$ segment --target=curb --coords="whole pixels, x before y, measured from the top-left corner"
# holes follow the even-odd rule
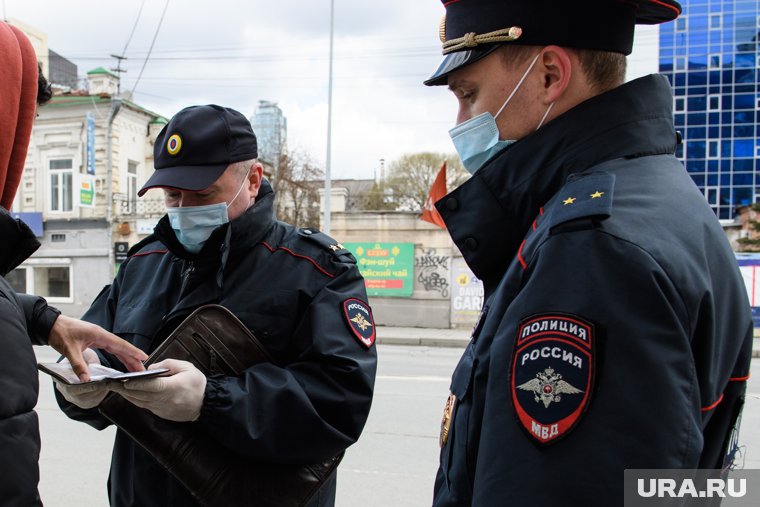
[[[446,338],[424,337],[409,337],[388,336],[384,337],[378,337],[376,342],[378,344],[416,346],[456,348],[465,348],[469,342],[469,338]],[[753,348],[751,358],[760,358],[760,338],[758,338]]]
[[[421,337],[413,338],[391,337],[378,337],[376,343],[381,344],[396,345],[419,346],[437,347],[460,348],[465,348],[469,342],[469,338],[441,338]]]

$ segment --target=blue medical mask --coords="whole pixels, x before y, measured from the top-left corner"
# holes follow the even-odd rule
[[[213,232],[219,227],[229,222],[228,209],[243,189],[248,179],[249,170],[238,191],[231,201],[207,205],[186,207],[167,207],[168,218],[177,238],[188,252],[197,254]]]
[[[540,54],[539,52],[534,58],[529,66],[495,116],[488,112],[482,113],[461,123],[450,130],[449,134],[464,166],[471,174],[475,174],[485,162],[499,151],[516,142],[516,140],[499,140],[499,131],[496,123],[496,119],[512,99],[534,66]],[[537,128],[540,128],[552,107],[552,102]]]

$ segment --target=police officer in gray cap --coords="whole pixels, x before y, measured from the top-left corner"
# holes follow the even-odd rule
[[[585,0],[579,3],[538,0],[443,0],[446,12],[440,31],[445,59],[425,84],[448,85],[459,104],[457,124],[449,134],[471,178],[435,204],[474,275],[483,280],[486,297],[480,320],[453,376],[441,426],[441,458],[434,491],[434,506],[485,506],[622,505],[624,469],[720,469],[731,465],[750,362],[752,322],[747,296],[735,259],[718,220],[674,153],[680,140],[672,125],[672,94],[666,77],[654,74],[625,84],[626,55],[631,52],[635,24],[665,23],[678,17],[682,7],[673,0]]]

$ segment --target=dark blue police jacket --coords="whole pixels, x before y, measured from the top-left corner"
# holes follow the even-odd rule
[[[442,425],[442,449],[433,502],[435,506],[622,506],[624,468],[721,468],[725,463],[731,437],[742,404],[751,354],[752,322],[747,294],[732,251],[717,218],[674,154],[678,140],[672,124],[671,93],[666,78],[653,74],[586,101],[495,156],[466,183],[436,203],[453,239],[476,276],[484,281],[486,298],[481,317],[454,375]]]
[[[219,303],[233,312],[267,348],[275,362],[249,367],[242,377],[209,377],[197,429],[219,444],[258,461],[278,463],[317,463],[340,452],[357,440],[369,414],[376,369],[375,332],[363,282],[352,255],[328,236],[310,229],[297,229],[274,219],[272,187],[264,180],[256,202],[246,213],[214,232],[197,257],[187,253],[178,242],[165,217],[161,219],[153,235],[134,247],[112,284],[103,290],[84,317],[151,353],[188,314],[205,303]],[[117,431],[109,480],[109,497],[112,506],[186,506],[197,505],[183,487],[124,433]],[[58,396],[59,404],[69,417],[102,429],[109,423],[95,410],[82,410]],[[315,498],[314,505],[333,505],[334,482],[323,488],[329,498]],[[122,368],[112,356],[103,356],[111,366]]]

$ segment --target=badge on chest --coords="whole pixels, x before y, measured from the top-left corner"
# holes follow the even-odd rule
[[[550,444],[567,435],[578,423],[588,407],[593,389],[594,375],[594,329],[592,324],[577,316],[564,314],[546,314],[532,316],[521,321],[515,343],[510,379],[511,396],[519,423],[536,443],[543,445]]]

